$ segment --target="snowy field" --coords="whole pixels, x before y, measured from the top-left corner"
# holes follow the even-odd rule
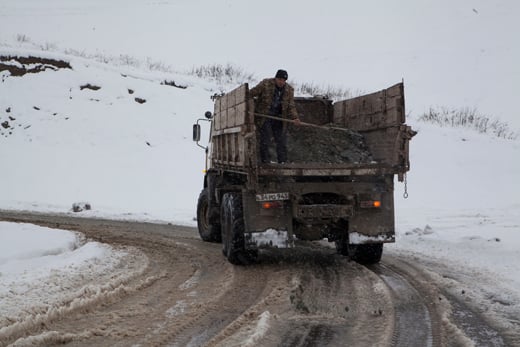
[[[88,202],[93,208],[73,215],[167,222],[194,226],[195,208],[203,177],[204,152],[191,142],[191,124],[212,107],[211,94],[236,87],[237,80],[226,83],[196,78],[185,72],[197,65],[232,62],[260,79],[283,67],[289,71],[289,81],[329,84],[372,93],[404,79],[409,124],[420,133],[411,141],[411,170],[408,176],[408,199],[403,199],[404,184],[396,184],[397,243],[386,247],[386,252],[413,259],[446,274],[449,287],[449,272],[467,275],[468,291],[485,301],[492,292],[513,311],[520,309],[520,140],[506,140],[464,129],[435,126],[417,121],[419,115],[431,106],[470,107],[509,123],[515,131],[520,128],[516,99],[520,84],[520,47],[512,45],[520,28],[514,20],[520,9],[517,2],[429,2],[419,5],[413,1],[351,7],[338,1],[316,9],[315,2],[279,2],[245,3],[237,1],[105,1],[91,0],[72,5],[67,1],[4,0],[0,4],[0,56],[35,56],[67,61],[71,67],[15,77],[0,71],[0,123],[8,122],[9,128],[0,127],[0,209],[71,214],[72,203]],[[91,280],[100,274],[110,274],[113,286],[125,280],[124,272],[138,273],[146,261],[132,249],[121,250],[83,240],[80,235],[59,230],[0,222],[0,321],[27,308],[19,303],[36,308],[69,299],[95,300],[89,293],[103,291]],[[266,28],[267,22],[283,22],[292,29],[290,40],[273,40],[278,27]],[[373,14],[375,26],[361,18]],[[131,271],[121,265],[131,257]],[[347,44],[335,44],[343,37]]]

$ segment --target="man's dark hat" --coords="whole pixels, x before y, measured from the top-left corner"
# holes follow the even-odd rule
[[[288,79],[288,75],[287,71],[281,69],[279,70],[278,70],[275,76],[275,78],[281,78],[286,80]]]

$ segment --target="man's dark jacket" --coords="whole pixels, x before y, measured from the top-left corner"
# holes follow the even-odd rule
[[[268,78],[263,80],[256,86],[249,90],[249,95],[256,99],[255,104],[255,113],[269,115],[270,108],[273,101],[273,97],[275,92],[276,86],[275,78]],[[294,100],[294,88],[286,83],[284,87],[284,90],[282,98],[281,118],[290,119],[294,119],[298,118],[298,114],[296,108]],[[261,127],[266,118],[256,117],[257,121],[256,124]]]

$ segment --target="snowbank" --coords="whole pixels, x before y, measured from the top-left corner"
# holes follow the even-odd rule
[[[54,229],[27,224],[0,222],[0,281],[0,338],[14,334],[25,329],[68,312],[97,302],[111,293],[120,285],[142,272],[148,263],[146,257],[131,249],[117,250],[107,245],[96,242],[88,242],[79,234],[64,230]]]

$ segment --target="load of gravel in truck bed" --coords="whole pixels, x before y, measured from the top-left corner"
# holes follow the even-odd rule
[[[321,128],[299,125],[301,126],[288,125],[287,130],[287,139],[288,161],[292,163],[306,163],[311,162],[332,164],[345,163],[353,163],[365,164],[373,161],[372,156],[366,145],[363,135],[355,131],[348,129],[340,129],[330,128],[325,125]],[[270,148],[271,158],[276,159],[275,145],[273,140],[273,144]]]

